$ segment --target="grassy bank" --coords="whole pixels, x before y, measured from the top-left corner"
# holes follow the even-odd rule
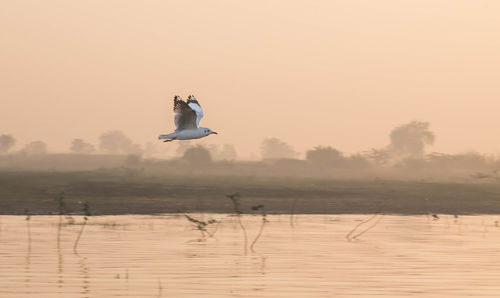
[[[409,214],[442,213],[453,214],[500,214],[500,184],[478,184],[436,183],[412,181],[364,180],[330,180],[294,178],[227,176],[157,176],[117,171],[92,171],[90,172],[0,172],[0,214],[23,214],[27,208],[31,214],[56,214],[58,209],[56,198],[63,191],[68,211],[76,214],[81,212],[81,202],[89,201],[94,215],[127,214],[144,214],[186,212],[232,212],[232,205],[225,195],[237,192],[241,194],[242,209],[249,212],[253,205],[264,204],[268,213],[324,213],[339,214],[384,212],[382,213]]]

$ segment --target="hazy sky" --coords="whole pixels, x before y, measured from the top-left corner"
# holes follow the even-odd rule
[[[216,144],[233,143],[241,155],[258,154],[259,143],[266,137],[278,137],[289,143],[300,152],[318,145],[330,145],[348,153],[387,145],[389,131],[397,125],[414,120],[429,121],[438,138],[431,151],[460,152],[471,150],[500,154],[500,1],[460,0],[418,0],[238,1],[124,1],[17,0],[0,2],[0,133],[11,133],[19,140],[17,148],[34,139],[45,140],[53,151],[68,150],[72,138],[82,138],[95,144],[100,133],[110,130],[121,129],[138,143],[155,142],[158,134],[173,131],[172,97],[177,93],[185,98],[192,93],[200,100],[206,114],[201,124],[218,132],[205,141]]]

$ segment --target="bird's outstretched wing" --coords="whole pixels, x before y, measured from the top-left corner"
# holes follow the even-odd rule
[[[178,96],[174,96],[174,106],[175,120],[176,131],[179,131],[187,129],[197,129],[197,113],[184,101]]]
[[[199,123],[202,118],[204,115],[201,106],[197,100],[193,95],[189,95],[188,98],[187,103],[192,110],[195,111],[197,117],[196,120],[196,126],[199,127]]]

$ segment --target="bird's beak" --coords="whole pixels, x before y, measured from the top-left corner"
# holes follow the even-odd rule
[[[213,132],[210,133],[212,134],[218,134],[218,133],[213,131]]]

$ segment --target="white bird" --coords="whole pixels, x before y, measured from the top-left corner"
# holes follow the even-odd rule
[[[187,103],[178,96],[174,96],[174,108],[175,118],[174,120],[176,129],[173,133],[160,135],[159,140],[166,140],[163,142],[169,142],[175,140],[181,140],[196,139],[208,136],[208,135],[217,133],[208,128],[199,127],[199,122],[204,115],[201,107],[196,99],[192,94],[188,98]]]

